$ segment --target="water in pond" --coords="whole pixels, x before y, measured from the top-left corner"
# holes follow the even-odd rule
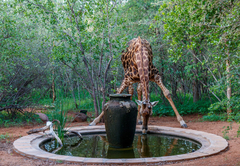
[[[50,141],[42,143],[39,147],[49,152],[56,151],[56,154],[63,155],[82,157],[97,158],[109,158],[113,159],[118,158],[135,158],[156,157],[167,156],[183,154],[192,152],[198,150],[201,146],[201,144],[197,142],[184,138],[170,136],[166,135],[154,134],[140,135],[142,134],[136,134],[134,140],[132,148],[122,149],[113,149],[108,147],[107,139],[105,134],[100,134],[96,135],[87,135],[83,136],[83,140],[81,140],[77,137],[70,137],[65,139],[64,147],[57,151],[57,145],[55,141]]]

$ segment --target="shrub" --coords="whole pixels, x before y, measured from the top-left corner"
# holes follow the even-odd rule
[[[15,118],[11,118],[11,114],[10,116],[6,111],[1,111],[0,114],[0,128],[1,126],[4,127],[8,127],[12,126],[28,124],[37,123],[42,123],[42,122],[34,112],[27,112],[21,113],[17,112],[15,115]]]
[[[202,117],[202,120],[205,121],[226,121],[227,119],[227,115],[225,114],[218,115],[214,114],[208,114],[210,115],[206,115]]]
[[[178,101],[174,101],[174,103],[180,115],[194,114],[195,113],[204,114],[208,113],[208,108],[210,105],[211,104],[209,100],[200,100],[197,102],[193,103],[192,97],[188,96],[186,96],[181,100],[185,102],[181,103]],[[158,101],[160,102],[153,108],[153,116],[159,115],[160,116],[174,116],[175,114],[170,104],[169,103],[165,104],[161,100],[159,101],[160,98],[159,96],[151,94],[151,101]]]

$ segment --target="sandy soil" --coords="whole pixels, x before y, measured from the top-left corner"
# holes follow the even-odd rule
[[[7,139],[0,139],[0,166],[40,166],[57,165],[61,166],[66,165],[76,165],[78,164],[66,163],[61,163],[53,162],[45,160],[37,159],[30,159],[26,157],[20,155],[14,152],[12,144],[17,138],[27,135],[26,132],[33,128],[41,127],[39,126],[27,126],[23,127],[18,127],[0,128],[0,135],[8,133],[11,137]],[[240,166],[240,138],[236,138],[238,127],[239,129],[239,124],[233,123],[232,130],[229,131],[228,135],[230,139],[228,140],[229,144],[229,148],[223,152],[219,154],[204,158],[197,159],[174,163],[166,163],[166,165],[179,166],[203,166],[201,165],[208,166]],[[185,116],[184,119],[190,129],[198,130],[207,132],[215,134],[223,137],[222,131],[224,126],[228,126],[230,124],[227,122],[202,122],[199,120],[201,117],[197,115],[193,115],[189,116]],[[151,117],[149,124],[152,125],[156,125],[174,127],[179,127],[179,123],[177,121],[175,117]],[[88,125],[87,121],[80,123],[73,123],[74,126],[79,126]],[[101,123],[97,125],[104,125]]]

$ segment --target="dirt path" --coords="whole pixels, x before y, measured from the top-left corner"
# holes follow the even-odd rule
[[[0,139],[0,166],[40,166],[57,165],[61,166],[66,165],[76,165],[78,164],[64,163],[58,163],[44,160],[36,159],[30,159],[26,157],[19,155],[13,151],[12,146],[13,141],[22,136],[28,135],[25,133],[34,127],[32,126],[28,126],[24,127],[20,127],[0,128],[0,136],[7,133],[11,136],[7,139]],[[180,166],[213,166],[240,166],[240,138],[236,137],[239,125],[233,122],[232,130],[229,131],[228,135],[231,140],[228,140],[229,144],[229,148],[225,151],[220,153],[220,154],[204,158],[197,159],[174,163],[168,163],[165,165]],[[224,126],[228,126],[230,124],[227,122],[200,122],[199,119],[200,117],[196,115],[192,115],[190,116],[185,116],[184,119],[188,125],[189,129],[199,130],[218,135],[223,136],[222,132]],[[156,125],[174,127],[178,127],[180,126],[175,117],[151,117],[149,124],[152,125]],[[78,126],[89,125],[85,122],[83,123],[73,123],[74,126]],[[34,126],[35,128],[40,126]],[[102,123],[98,125],[103,125]]]

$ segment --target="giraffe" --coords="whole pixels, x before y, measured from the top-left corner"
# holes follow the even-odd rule
[[[134,90],[133,87],[133,83],[138,83],[137,91],[138,95],[138,100],[136,100],[138,107],[138,124],[142,124],[142,133],[146,135],[148,128],[147,126],[148,124],[149,117],[152,113],[152,109],[159,101],[150,102],[149,85],[149,81],[155,82],[162,90],[164,95],[168,100],[172,107],[177,117],[177,119],[180,123],[182,127],[186,128],[187,126],[183,119],[178,112],[173,102],[169,91],[163,84],[158,69],[153,65],[152,60],[153,60],[152,49],[148,41],[139,37],[135,38],[128,42],[128,46],[126,52],[123,52],[121,59],[124,70],[124,78],[120,87],[117,91],[117,94],[123,93],[121,92],[128,87],[129,94],[133,95]],[[96,125],[100,120],[104,114],[103,112],[89,125]]]

